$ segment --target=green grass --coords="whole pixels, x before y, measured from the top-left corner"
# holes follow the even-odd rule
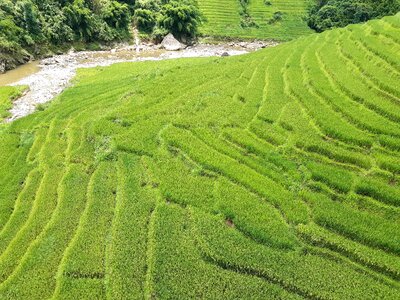
[[[16,87],[12,86],[3,86],[5,87],[0,87],[0,122],[1,122],[5,119],[11,115],[8,111],[12,108],[12,102],[17,98],[22,95],[23,91],[27,88],[24,86],[20,86]]]
[[[305,19],[308,4],[309,0],[272,0],[270,5],[266,5],[264,0],[250,0],[247,6],[247,10],[253,25],[251,26],[243,26],[242,8],[239,0],[198,0],[199,8],[203,15],[204,21],[200,28],[200,34],[207,36],[211,36],[218,39],[261,39],[268,40],[287,41],[313,32],[307,25]],[[282,13],[282,19],[275,22],[270,21],[276,12]]]
[[[67,89],[45,109],[0,127],[0,299],[326,299],[397,299],[400,292],[400,122],[398,79],[400,75],[399,15],[381,20],[307,36],[276,47],[241,56],[224,58],[203,58],[127,63],[78,71],[74,86]]]

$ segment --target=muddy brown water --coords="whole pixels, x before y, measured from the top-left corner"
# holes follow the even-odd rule
[[[41,69],[39,65],[39,61],[32,61],[20,66],[15,69],[8,71],[4,74],[0,74],[0,86],[4,86],[8,85],[13,84],[31,75],[36,73]]]

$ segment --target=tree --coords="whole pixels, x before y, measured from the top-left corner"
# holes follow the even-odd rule
[[[103,20],[110,26],[117,29],[123,29],[128,28],[128,27],[130,23],[130,16],[129,9],[127,4],[122,4],[116,1],[109,1],[106,5],[105,4],[101,10],[101,15]]]
[[[159,20],[159,25],[172,33],[179,38],[190,38],[194,37],[197,33],[198,26],[201,21],[201,15],[195,0],[172,0],[162,6],[160,19]]]
[[[139,30],[146,32],[151,32],[156,24],[156,14],[155,12],[148,9],[145,9],[139,8],[135,10],[134,17],[135,23]]]
[[[74,0],[73,3],[68,5],[63,8],[63,12],[67,19],[68,24],[78,36],[86,41],[92,41],[94,36],[94,32],[96,31],[95,20],[91,11],[85,4],[83,0]]]
[[[30,1],[19,1],[15,4],[14,13],[14,20],[18,26],[25,30],[24,39],[27,44],[32,44],[34,40],[38,41],[42,38],[41,25],[40,15],[36,5]]]
[[[343,27],[348,25],[367,21],[373,18],[379,18],[388,15],[397,13],[400,9],[400,0],[320,0],[309,10],[308,19],[308,25],[312,28],[319,32],[336,27]]]

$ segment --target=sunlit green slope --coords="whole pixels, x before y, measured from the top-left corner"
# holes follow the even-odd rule
[[[22,86],[21,87],[7,86],[3,86],[5,87],[0,87],[0,122],[2,121],[10,115],[8,111],[12,106],[12,101],[16,98],[20,96],[22,92],[26,87]]]
[[[240,4],[240,0],[198,0],[199,7],[205,20],[200,28],[200,33],[207,36],[213,36],[219,38],[269,39],[271,40],[286,41],[314,32],[307,26],[305,19],[307,7],[309,0],[273,0],[269,1],[263,0],[250,0],[247,6],[248,16],[244,17],[241,13],[243,10]],[[280,15],[281,19],[274,20],[274,14]],[[253,23],[247,27],[245,19]]]
[[[4,127],[0,134],[0,299],[7,299],[238,299],[398,299],[400,272],[400,84],[400,20],[400,15],[309,37],[241,57],[172,60],[160,62],[130,63],[80,71],[75,86],[66,91],[46,109]]]

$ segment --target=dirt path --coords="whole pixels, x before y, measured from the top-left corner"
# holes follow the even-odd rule
[[[227,55],[238,55],[246,53],[270,46],[274,46],[274,44],[266,44],[261,42],[247,43],[231,43],[228,45],[211,45],[201,44],[189,47],[180,51],[169,51],[161,50],[153,45],[140,44],[137,40],[135,46],[123,46],[107,51],[83,52],[71,52],[67,54],[56,56],[40,61],[40,70],[36,73],[11,84],[13,85],[25,85],[29,86],[29,90],[21,97],[14,102],[13,107],[10,111],[11,115],[5,122],[9,122],[33,113],[38,105],[49,101],[59,94],[69,85],[70,81],[75,75],[78,68],[89,68],[99,66],[108,66],[115,63],[122,62],[129,62],[151,60],[159,60],[190,57],[203,57]]]

